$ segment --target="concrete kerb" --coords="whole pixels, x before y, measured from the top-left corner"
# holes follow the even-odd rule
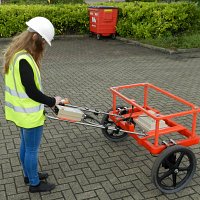
[[[86,34],[82,35],[58,35],[54,37],[54,40],[59,40],[66,39],[70,38],[68,39],[73,38],[81,38],[90,37]]]
[[[199,52],[200,50],[200,48],[183,49],[178,49],[174,50],[160,47],[155,46],[147,44],[146,44],[136,41],[130,39],[124,38],[117,36],[116,39],[121,41],[129,43],[137,46],[141,46],[147,48],[159,51],[166,53],[173,54],[182,53],[195,52]],[[88,37],[88,35],[86,34],[82,35],[65,35],[55,36],[55,40],[57,40],[69,38],[81,38]]]
[[[0,42],[3,41],[1,42],[6,41],[11,41],[13,39],[11,38],[0,38]]]
[[[117,36],[116,39],[124,42],[138,46],[140,46],[151,49],[166,53],[172,54],[183,53],[196,52],[200,52],[200,48],[181,49],[177,49],[175,50],[159,47],[148,44],[145,44],[134,40],[121,37]],[[89,36],[86,34],[82,35],[59,35],[54,38],[56,40],[68,39],[73,38],[84,38]],[[10,41],[13,39],[11,38],[0,38],[0,42],[3,41]]]
[[[57,40],[69,38],[79,38],[88,37],[88,35],[57,35],[59,36],[55,36],[54,39]],[[3,41],[11,41],[12,40],[12,36],[11,38],[0,38],[0,42]]]
[[[117,37],[117,39],[118,39],[125,42],[139,46],[140,46],[151,49],[159,51],[166,53],[173,54],[181,53],[196,52],[200,51],[200,48],[183,49],[177,49],[175,50],[164,48],[151,45],[142,43],[140,42],[129,39],[124,38],[120,37]]]

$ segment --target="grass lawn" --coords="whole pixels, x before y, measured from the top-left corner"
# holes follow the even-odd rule
[[[149,39],[140,40],[140,42],[147,44],[150,44],[155,46],[164,47],[162,48],[177,49],[177,48],[181,49],[196,48],[200,48],[200,32],[195,32],[197,33],[187,33],[180,36],[174,37],[161,38]]]

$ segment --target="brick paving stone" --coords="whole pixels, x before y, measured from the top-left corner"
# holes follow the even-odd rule
[[[136,200],[141,200],[145,199],[140,192],[136,191],[134,192],[130,192],[130,189],[129,192],[132,196],[133,199]]]
[[[47,194],[43,195],[42,196],[42,200],[56,200],[63,197],[63,196],[62,192],[58,192],[58,191],[55,193],[50,194],[52,195],[45,195]]]
[[[105,181],[101,183],[102,186],[108,194],[111,192],[115,191],[115,187],[114,189],[113,184],[109,181]]]
[[[69,183],[70,185],[70,187],[74,194],[82,193],[83,191],[83,190],[78,182],[73,182]]]
[[[135,189],[136,187],[138,191],[143,192],[148,190],[146,186],[145,187],[145,183],[144,185],[142,181],[137,179],[137,180],[132,181],[132,182],[135,187]]]
[[[79,194],[76,195],[77,200],[89,199],[95,197],[96,197],[96,193],[93,191],[88,191],[90,192],[86,192]]]
[[[123,183],[121,183],[119,184],[114,186],[114,187],[118,192],[118,190],[122,190],[132,188],[132,182],[128,181],[127,181]]]
[[[99,199],[102,200],[109,200],[110,198],[104,189],[99,189],[94,191],[96,192]]]
[[[83,185],[82,187],[85,193],[86,192],[92,190],[98,189],[102,188],[102,185],[99,183],[93,183],[95,184],[91,184]]]
[[[29,193],[25,192],[27,193],[22,193],[8,196],[8,200],[14,200],[18,199],[23,200],[29,199]]]
[[[167,197],[162,195],[163,196],[157,197],[155,198],[158,200],[167,200],[168,198]]]
[[[66,190],[62,191],[62,193],[65,199],[69,200],[73,200],[76,199],[76,198],[72,191],[70,190]]]
[[[177,196],[179,197],[183,197],[187,195],[191,195],[195,193],[195,190],[194,192],[193,188],[190,187],[190,183],[188,187],[187,185],[187,189],[186,187],[183,191],[182,189],[179,193],[178,191]]]
[[[188,195],[187,197],[185,196],[186,197],[177,198],[177,200],[188,200]],[[191,200],[191,197],[190,198]]]
[[[127,190],[120,190],[122,191],[117,191],[113,193],[109,194],[110,198],[115,200],[116,199],[120,198],[120,199],[124,197],[129,196],[129,194]]]
[[[194,194],[189,196],[192,198],[190,199],[195,200],[199,200],[199,194]]]
[[[75,181],[76,181],[76,177],[74,176],[70,177],[65,178],[65,177],[61,179],[59,179],[56,181],[60,184],[64,184],[69,183]]]
[[[3,76],[0,74],[0,107],[0,157],[0,200],[28,200],[44,200],[49,199],[66,200],[80,200],[84,199],[95,200],[141,200],[145,199],[149,200],[194,199],[199,199],[200,189],[200,169],[199,165],[200,153],[199,145],[191,147],[197,159],[197,170],[190,184],[183,190],[175,194],[162,194],[153,184],[151,178],[152,166],[156,158],[129,136],[125,141],[115,143],[107,140],[102,134],[100,129],[46,119],[39,160],[40,170],[49,172],[49,181],[56,183],[56,189],[50,193],[32,194],[28,192],[28,187],[24,185],[19,158],[19,128],[5,120],[3,109],[4,101],[3,84]],[[58,95],[69,98],[72,104],[105,111],[110,110],[112,103],[112,96],[108,88],[114,86],[144,82],[150,82],[197,105],[200,105],[199,75],[200,57],[198,52],[181,53],[172,55],[141,47],[125,42],[117,40],[112,40],[105,38],[99,41],[94,38],[80,37],[66,38],[53,41],[52,48],[47,48],[44,58],[42,72],[43,87],[46,94],[51,96]],[[176,112],[184,109],[181,105],[169,100],[160,95],[150,92],[150,104],[167,113]],[[143,99],[138,88],[138,91],[130,90],[126,95],[133,96],[139,103]],[[183,118],[179,121],[190,127],[190,118]],[[9,42],[0,40],[1,50]],[[198,119],[197,124],[197,132],[200,133],[200,124]],[[119,104],[125,104],[121,100],[117,100]],[[175,133],[174,138],[180,138]]]
[[[30,193],[30,199],[33,199],[42,200],[43,195],[41,195],[38,193]],[[45,195],[44,194],[44,196],[45,196]]]
[[[134,200],[134,198],[130,196],[128,197],[124,197],[123,200]]]

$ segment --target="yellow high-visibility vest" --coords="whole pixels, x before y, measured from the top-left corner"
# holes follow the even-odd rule
[[[24,128],[32,128],[40,126],[44,124],[45,117],[44,114],[44,105],[29,98],[25,91],[25,89],[21,82],[21,80],[19,68],[19,61],[22,59],[26,59],[32,68],[34,75],[34,80],[38,89],[38,90],[42,91],[41,79],[40,74],[38,67],[33,58],[27,51],[23,50],[18,52],[13,56],[13,57],[10,63],[8,72],[5,76],[5,113],[6,119],[12,121],[18,126]]]

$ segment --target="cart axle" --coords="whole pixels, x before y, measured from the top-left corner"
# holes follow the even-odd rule
[[[124,132],[125,133],[137,135],[142,136],[148,136],[144,133],[141,133],[129,131],[124,130],[117,128],[110,127],[101,125],[102,124],[97,124],[93,123],[95,124],[86,123],[78,121],[71,121],[66,119],[62,119],[60,118],[47,115],[45,115],[49,118],[55,120],[64,121],[77,124],[89,126],[98,128],[105,129],[109,130],[116,131],[116,133],[120,132]]]

